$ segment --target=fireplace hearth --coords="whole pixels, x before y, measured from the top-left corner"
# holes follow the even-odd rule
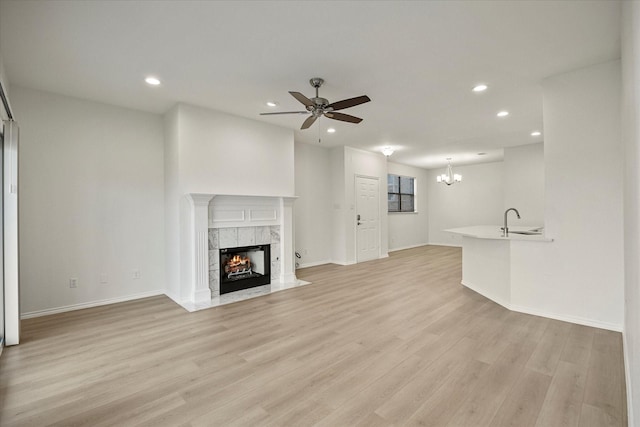
[[[220,277],[220,294],[223,294],[259,286],[266,285],[271,283],[271,271],[270,266],[271,262],[270,249],[270,244],[220,249],[219,253]]]

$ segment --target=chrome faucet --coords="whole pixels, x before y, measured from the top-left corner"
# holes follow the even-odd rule
[[[504,222],[503,233],[503,237],[508,237],[508,229],[507,220],[508,212],[510,211],[514,211],[516,214],[518,219],[520,219],[521,218],[519,213],[517,209],[513,208],[510,208],[506,210],[504,214]]]

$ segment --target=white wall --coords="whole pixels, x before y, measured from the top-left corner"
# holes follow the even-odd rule
[[[524,267],[519,271],[512,271],[512,290],[512,302],[515,309],[616,330],[622,330],[624,300],[623,277],[623,179],[622,170],[623,162],[620,129],[620,62],[610,62],[581,69],[546,79],[543,83],[543,107],[545,138],[545,219],[546,235],[555,240],[548,244],[526,244],[512,245],[512,261]]]
[[[544,226],[544,193],[545,183],[544,174],[545,170],[544,159],[544,147],[542,143],[504,148],[504,209],[515,207],[521,215],[521,220],[516,221],[518,225],[529,226]]]
[[[624,2],[622,12],[623,27],[622,38],[622,124],[624,155],[624,230],[625,294],[624,343],[629,421],[629,426],[634,426],[634,418],[640,417],[640,247],[640,209],[638,205],[640,198],[640,121],[637,116],[640,111],[640,51],[640,5],[636,2]]]
[[[453,163],[454,173],[462,174],[463,182],[449,186],[436,182],[436,176],[444,172],[444,168],[429,170],[427,180],[429,200],[428,206],[429,229],[428,234],[430,244],[462,246],[462,236],[444,232],[443,229],[477,225],[497,225],[503,223],[504,203],[504,168],[501,162],[456,167]],[[518,225],[518,221],[514,216],[510,218],[511,224]]]
[[[212,110],[184,104],[178,106],[180,139],[179,144],[179,178],[181,191],[185,193],[200,193],[271,196],[294,196],[294,147],[293,130]]]
[[[388,213],[388,243],[390,251],[414,247],[428,244],[429,240],[428,201],[427,193],[429,174],[427,170],[388,161],[387,165],[388,173],[416,178],[416,195],[415,200],[417,209],[415,213]],[[384,184],[386,189],[386,180]]]
[[[332,201],[331,158],[329,149],[315,145],[300,143],[295,143],[295,193],[298,198],[294,204],[295,226],[295,250],[300,253],[301,258],[297,260],[300,268],[327,263],[331,262],[332,216]]]
[[[164,291],[163,214],[163,130],[160,116],[13,86],[11,92],[13,109],[20,120],[21,136],[20,159],[20,239],[21,307],[24,314],[79,305],[90,305],[100,301],[125,299]],[[78,287],[70,290],[69,281],[71,277],[78,278]],[[133,269],[140,269],[141,279],[132,279]],[[108,284],[100,283],[102,275],[106,275]]]

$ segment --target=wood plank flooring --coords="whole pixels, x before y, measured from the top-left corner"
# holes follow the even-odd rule
[[[23,344],[5,349],[0,359],[0,426],[127,426],[401,426],[625,426],[627,422],[621,334],[508,311],[502,307],[461,286],[461,252],[458,248],[428,246],[391,253],[389,258],[350,266],[328,265],[299,270],[297,276],[314,284],[189,314],[166,297],[156,297],[22,321]]]

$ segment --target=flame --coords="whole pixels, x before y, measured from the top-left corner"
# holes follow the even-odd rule
[[[227,261],[226,265],[230,266],[231,267],[235,267],[241,265],[249,264],[251,262],[250,261],[249,257],[243,257],[237,254],[231,258]]]

